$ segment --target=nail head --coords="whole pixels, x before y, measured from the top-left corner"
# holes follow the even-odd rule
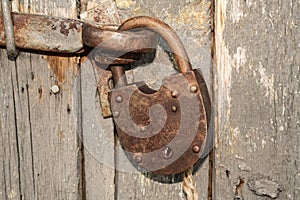
[[[60,90],[58,86],[57,85],[53,85],[51,88],[52,93],[54,94],[58,94]]]

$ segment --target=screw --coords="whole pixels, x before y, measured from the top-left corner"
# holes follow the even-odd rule
[[[136,155],[135,158],[134,158],[136,163],[141,163],[142,161],[142,156],[140,155]]]
[[[167,147],[162,151],[162,156],[166,159],[170,159],[173,155],[173,150],[171,148]]]
[[[172,97],[176,98],[180,95],[179,94],[177,90],[173,90],[171,94]]]
[[[193,85],[190,87],[190,91],[193,93],[196,93],[198,89],[197,86]]]
[[[120,113],[119,111],[115,111],[114,113],[113,111],[113,117],[117,117],[115,118],[119,117]]]
[[[51,88],[52,93],[54,94],[58,94],[60,90],[58,86],[57,85],[53,85]]]
[[[194,147],[192,148],[194,153],[199,153],[200,151],[200,147],[198,145],[194,145],[196,146],[192,146]]]
[[[120,95],[116,97],[116,102],[118,103],[122,103],[123,101],[123,97]]]
[[[175,112],[177,111],[177,107],[176,106],[172,106],[172,111]]]

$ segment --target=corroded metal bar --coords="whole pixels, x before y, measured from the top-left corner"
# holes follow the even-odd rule
[[[140,53],[145,52],[147,53],[156,48],[158,42],[158,38],[157,34],[151,31],[144,29],[135,30],[135,32],[128,31],[118,32],[114,31],[114,34],[108,31],[101,31],[96,30],[99,28],[93,26],[89,24],[85,24],[83,32],[83,41],[85,45],[98,48],[110,50],[114,52],[118,51],[119,52],[136,52]]]
[[[82,32],[83,22],[78,20],[68,19],[39,15],[25,14],[21,14],[13,13],[12,17],[13,17],[15,37],[16,47],[23,49],[35,50],[42,51],[59,52],[66,53],[75,53],[83,49],[82,36]],[[3,20],[1,17],[0,22],[0,46],[6,46]]]
[[[123,52],[132,52],[130,51],[139,52],[140,49],[144,53],[151,52],[157,44],[157,35],[151,31],[146,31],[144,30],[139,33],[123,32],[117,32],[117,27],[111,26],[106,26],[96,27],[89,24],[85,24],[82,20],[61,18],[41,15],[25,14],[14,13],[12,14],[14,25],[16,48],[50,52],[67,53],[76,53],[81,52],[84,48],[84,46],[95,47],[110,51]],[[5,46],[6,44],[3,19],[0,17],[0,46]]]
[[[174,30],[168,25],[158,19],[150,17],[144,16],[138,16],[140,17],[135,17],[128,19],[124,22],[122,24],[119,28],[120,31],[126,31],[134,29],[145,28],[149,29],[160,34],[161,37],[164,38],[171,50],[171,54],[173,52],[176,63],[180,66],[179,71],[183,73],[193,70],[186,51],[182,42]]]
[[[127,80],[125,75],[125,71],[124,67],[120,66],[113,66],[111,67],[112,77],[114,82],[115,88],[116,88],[128,85]]]
[[[10,4],[9,0],[2,0],[2,8],[3,22],[5,26],[5,30],[6,40],[7,41],[6,45],[8,56],[11,60],[14,60],[17,55],[17,53],[15,43],[14,32],[12,19],[11,12]]]

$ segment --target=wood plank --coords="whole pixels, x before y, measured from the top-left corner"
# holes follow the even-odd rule
[[[11,175],[11,179],[19,178],[19,191],[16,198],[25,199],[76,199],[80,198],[80,162],[79,142],[76,133],[78,128],[73,113],[73,98],[74,82],[78,69],[77,58],[64,58],[25,53],[21,52],[16,62],[12,64],[11,70],[3,74],[3,77],[11,77],[12,87],[13,85],[12,94],[8,93],[13,100],[15,112],[15,127],[6,129],[10,132],[14,130],[17,137],[17,141],[12,137],[7,143],[15,143],[18,152],[14,152],[14,156],[18,157],[18,172]],[[68,17],[76,17],[76,1],[31,1],[19,1],[19,7],[21,12],[37,13]],[[60,86],[60,92],[55,95],[50,92],[50,88],[54,85]],[[3,53],[1,59],[7,59]],[[5,160],[10,160],[10,157],[4,157]],[[10,193],[10,189],[6,191]]]
[[[216,85],[216,98],[215,105],[218,110],[217,122],[218,142],[216,154],[215,199],[268,199],[267,196],[279,199],[299,199],[300,197],[299,139],[299,78],[300,52],[299,43],[300,39],[299,28],[299,21],[300,5],[298,1],[290,0],[288,1],[216,1],[216,10],[215,14],[216,24],[215,34],[216,40],[216,63],[214,84]],[[262,192],[258,187],[265,189]]]
[[[29,84],[30,88],[30,101],[32,105],[30,109],[32,130],[33,134],[33,142],[32,140],[36,188],[37,196],[42,198],[61,199],[67,198],[70,199],[75,199],[79,198],[80,194],[79,186],[81,173],[80,166],[80,162],[79,141],[77,135],[77,128],[75,119],[76,113],[73,113],[73,105],[77,102],[73,102],[74,86],[75,76],[77,73],[77,65],[75,60],[64,58],[60,60],[60,58],[46,58],[49,60],[43,60],[40,55],[31,55],[31,71],[34,75],[33,83]],[[48,65],[52,61],[59,67],[66,66],[66,68],[59,72],[60,74],[55,74],[49,70]],[[57,94],[53,94],[49,89],[54,85],[58,85],[61,91]]]
[[[84,147],[83,151],[84,161],[83,165],[84,169],[84,189],[86,199],[97,199],[101,198],[106,199],[114,199],[114,158],[114,135],[112,119],[104,119],[101,114],[99,98],[97,94],[97,83],[95,75],[94,68],[88,60],[82,63],[80,72],[81,100],[81,107],[82,113],[81,117],[82,129],[82,135],[81,139],[83,142]]]
[[[82,135],[81,139],[84,145],[83,152],[83,177],[84,191],[83,199],[102,199],[113,200],[115,195],[115,182],[114,143],[114,132],[112,119],[104,119],[102,116],[99,99],[99,95],[97,91],[97,87],[101,74],[96,72],[94,66],[84,56],[81,61],[80,77],[78,81],[81,89],[81,119]],[[82,0],[81,2],[80,17],[91,23],[112,24],[119,24],[118,11],[116,8],[114,1],[100,0]]]
[[[1,87],[0,102],[0,134],[1,132],[0,141],[1,146],[0,151],[0,161],[1,165],[0,178],[0,199],[16,199],[20,198],[21,193],[20,182],[20,168],[19,145],[18,147],[19,139],[18,130],[16,126],[16,113],[14,97],[15,83],[13,80],[13,73],[15,66],[14,62],[10,62],[7,58],[6,50],[0,50],[0,83]]]
[[[20,178],[21,196],[24,198],[35,198],[35,179],[33,161],[32,137],[31,122],[31,118],[29,94],[29,87],[28,80],[31,79],[29,73],[27,73],[26,65],[28,66],[30,63],[30,59],[27,55],[20,54],[20,57],[15,66],[13,70],[12,76],[14,84],[14,98],[16,113],[16,127],[18,134],[19,139],[18,143],[20,162]],[[19,62],[21,59],[21,63]]]

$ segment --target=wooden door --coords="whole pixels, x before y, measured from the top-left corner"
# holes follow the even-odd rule
[[[116,24],[129,17],[143,15],[157,17],[169,24],[179,35],[184,42],[193,66],[202,70],[209,87],[214,110],[212,128],[215,134],[215,147],[209,157],[203,158],[196,168],[194,176],[200,199],[269,199],[270,197],[280,199],[300,199],[300,147],[299,118],[300,30],[299,26],[300,12],[300,4],[297,0],[267,2],[247,0],[218,1],[202,0],[187,0],[183,1],[167,0],[151,1],[139,0],[12,0],[14,11],[72,18],[83,18],[87,21],[99,21]],[[113,124],[111,119],[102,119],[97,88],[99,78],[95,70],[85,57],[67,56],[28,52],[21,52],[15,62],[9,61],[4,48],[0,52],[0,164],[0,199],[116,199],[120,200],[135,199],[185,199],[181,182],[177,181],[177,176],[167,178],[151,176],[123,168],[122,154],[113,133]],[[163,77],[175,72],[166,54],[159,48],[155,62],[146,67],[140,67],[127,73],[129,81],[145,80],[151,87],[158,88]],[[105,8],[105,18],[95,18],[98,12],[102,13]],[[58,93],[50,88],[58,86]]]

